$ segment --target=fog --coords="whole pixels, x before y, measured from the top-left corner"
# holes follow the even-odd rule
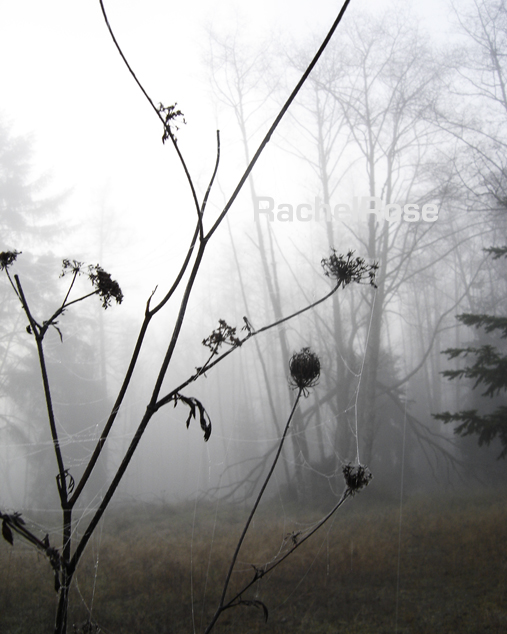
[[[325,52],[272,136],[225,218],[217,223],[253,156],[337,16],[336,2],[269,2],[172,3],[108,2],[105,7],[113,33],[142,90],[119,55],[97,3],[11,3],[3,7],[0,31],[0,252],[22,252],[0,274],[0,513],[48,514],[46,533],[58,532],[62,473],[70,490],[85,484],[73,508],[80,533],[106,497],[142,420],[148,424],[109,505],[112,510],[126,503],[251,505],[265,480],[296,398],[298,404],[265,499],[278,501],[284,518],[287,503],[302,509],[329,509],[342,494],[344,465],[366,466],[374,476],[363,496],[372,503],[398,504],[433,493],[504,490],[506,475],[502,425],[468,427],[469,434],[458,434],[451,414],[465,410],[486,416],[505,406],[505,382],[498,360],[477,362],[476,374],[448,375],[475,362],[479,345],[506,354],[500,322],[457,320],[460,314],[505,316],[507,280],[504,255],[486,251],[507,245],[505,163],[506,12],[503,2],[462,2],[458,10],[436,2],[352,2]],[[320,358],[320,376],[316,384],[301,388],[288,369],[293,354],[308,348]],[[145,315],[155,307],[124,397],[114,411]],[[122,301],[113,292],[108,306],[103,294],[70,304],[97,289],[99,271],[106,271],[121,289]],[[107,421],[115,419],[90,477],[82,480]],[[42,338],[49,386],[44,392],[33,326]],[[164,301],[186,259],[197,225],[197,242],[181,282],[168,301]],[[161,106],[179,111],[164,134]],[[200,236],[194,194],[199,206],[206,200]],[[168,367],[160,373],[172,338],[175,345]],[[201,255],[198,244],[211,228],[213,233]],[[202,261],[193,280],[192,265],[202,254]],[[172,337],[183,304],[181,330]],[[62,277],[62,260],[71,262]]]

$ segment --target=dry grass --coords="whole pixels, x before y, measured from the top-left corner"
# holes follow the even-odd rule
[[[260,609],[239,607],[224,613],[214,632],[218,633],[380,634],[390,632],[428,634],[498,633],[507,631],[507,490],[462,495],[454,494],[413,498],[404,503],[398,578],[398,545],[399,505],[377,502],[373,486],[339,510],[333,524],[316,535],[245,597],[260,599],[269,607],[270,615],[266,625]],[[71,623],[84,623],[94,595],[92,616],[106,634],[193,633],[192,606],[196,631],[201,633],[217,602],[234,542],[239,534],[246,511],[230,507],[219,508],[216,523],[214,507],[200,506],[194,521],[194,506],[177,507],[141,505],[134,508],[117,508],[107,517],[100,539],[96,539],[79,568],[71,606]],[[46,561],[16,540],[14,549],[4,542],[0,546],[0,634],[51,632],[55,602],[51,572]],[[253,576],[251,564],[261,565],[273,558],[290,532],[301,530],[319,517],[316,513],[301,520],[301,512],[267,506],[256,521],[241,553],[231,592]],[[98,553],[95,595],[93,588]]]

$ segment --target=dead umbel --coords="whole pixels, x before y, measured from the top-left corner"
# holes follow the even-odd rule
[[[309,347],[305,347],[299,353],[294,353],[289,362],[290,377],[290,383],[292,387],[300,389],[305,393],[310,388],[314,387],[318,382],[320,375],[320,362],[318,356],[311,351]]]
[[[372,478],[372,475],[370,471],[367,467],[360,464],[352,465],[354,464],[348,464],[344,466],[342,470],[346,484],[348,488],[349,494],[353,496],[368,485]]]

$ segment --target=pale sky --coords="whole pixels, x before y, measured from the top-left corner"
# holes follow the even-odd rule
[[[93,227],[102,200],[121,217],[127,232],[134,232],[138,240],[143,227],[154,227],[170,214],[174,226],[174,201],[188,196],[185,183],[179,178],[170,178],[178,168],[172,149],[161,144],[161,125],[124,66],[108,34],[98,2],[69,2],[65,0],[0,2],[0,83],[1,89],[0,112],[12,125],[14,134],[32,134],[35,144],[35,173],[51,172],[54,191],[73,190],[66,207],[67,219]],[[217,122],[202,61],[206,45],[206,26],[210,24],[216,29],[233,30],[239,22],[246,38],[253,43],[284,35],[303,37],[307,34],[325,34],[341,5],[341,1],[321,0],[291,2],[289,12],[287,2],[280,0],[259,0],[254,3],[224,0],[212,4],[203,0],[185,3],[176,3],[159,0],[107,0],[105,4],[111,24],[123,50],[146,89],[155,102],[163,101],[166,106],[176,101],[188,120],[180,139],[193,173],[206,182],[215,158],[215,129],[219,124],[225,137],[237,134],[234,122],[228,120]],[[430,30],[445,29],[445,13],[441,2],[412,0],[412,9]],[[366,0],[352,0],[345,18],[366,9],[381,12],[395,10],[397,2]],[[167,257],[167,235],[155,245],[151,237],[151,265],[155,265],[158,257]],[[77,239],[76,248],[96,261],[92,240],[85,240],[81,231],[71,239]],[[180,261],[181,240],[174,240],[175,261]],[[115,257],[120,257],[122,248],[119,240]],[[181,213],[177,219],[186,224]]]
[[[20,134],[32,130],[38,140],[40,162],[71,179],[77,172],[94,173],[94,164],[108,163],[105,156],[96,156],[97,141],[107,129],[113,139],[133,133],[150,119],[149,108],[123,66],[106,30],[98,1],[77,3],[60,0],[44,3],[34,0],[4,2],[0,2],[0,50],[1,112],[14,123],[14,130]],[[251,4],[233,0],[222,0],[212,4],[203,0],[185,3],[176,3],[159,0],[128,1],[108,0],[105,4],[112,25],[123,49],[139,77],[154,100],[176,101],[192,114],[203,88],[200,61],[205,43],[205,27],[209,22],[217,29],[233,29],[239,16],[248,39],[261,41],[271,33],[295,35],[309,33],[326,33],[342,1],[320,0],[291,2],[289,13],[284,0],[259,0]],[[443,27],[445,14],[442,2],[411,0],[412,9],[433,32]],[[365,10],[387,12],[397,4],[386,0],[352,0],[346,16]],[[126,112],[127,105],[145,115],[134,123]],[[192,121],[201,120],[205,112]],[[158,125],[152,114],[152,125]]]

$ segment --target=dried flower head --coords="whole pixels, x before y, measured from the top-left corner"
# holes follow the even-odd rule
[[[308,389],[315,386],[318,382],[320,374],[320,362],[318,356],[311,351],[309,347],[305,347],[298,353],[294,353],[289,362],[289,367],[291,378],[289,383],[294,389],[298,388],[303,391],[305,398],[308,394]]]
[[[75,260],[64,259],[62,269],[61,278],[66,276],[67,274],[71,274],[76,277],[86,273],[96,292],[102,299],[102,305],[105,310],[111,305],[111,299],[114,298],[119,305],[123,300],[123,294],[117,281],[113,280],[110,274],[105,271],[100,265],[86,265],[82,262]]]
[[[240,346],[242,342],[236,335],[236,328],[229,326],[225,320],[219,318],[219,328],[213,331],[210,336],[202,340],[202,345],[209,348],[213,355],[217,355],[220,347],[224,344],[234,347]]]
[[[13,251],[0,252],[0,270],[6,270],[11,264],[15,262],[17,256],[21,254],[21,252]]]
[[[372,478],[372,475],[368,468],[359,464],[355,465],[348,463],[350,464],[344,465],[342,470],[344,475],[345,481],[349,491],[350,495],[354,495],[362,489],[367,486]]]
[[[166,107],[161,103],[159,103],[158,111],[164,122],[164,131],[162,139],[163,144],[164,142],[171,137],[176,142],[175,132],[179,130],[178,126],[174,123],[177,119],[181,119],[182,123],[186,124],[185,118],[180,109],[176,110],[177,103]]]
[[[102,305],[105,310],[111,305],[111,298],[114,298],[118,304],[121,304],[123,300],[123,294],[117,281],[111,279],[111,275],[105,271],[98,265],[94,266],[89,264],[88,269],[88,277],[98,294],[102,299]]]
[[[84,266],[83,262],[80,262],[76,260],[63,259],[62,264],[62,272],[59,277],[62,278],[68,273],[76,275],[80,275],[82,271],[82,267]]]
[[[325,275],[336,280],[338,287],[344,287],[352,282],[361,283],[366,279],[372,287],[377,288],[375,281],[375,275],[378,268],[378,263],[367,264],[363,258],[359,257],[353,258],[354,251],[349,251],[346,256],[336,254],[336,250],[332,248],[332,253],[329,258],[321,260],[321,264],[324,270]]]

